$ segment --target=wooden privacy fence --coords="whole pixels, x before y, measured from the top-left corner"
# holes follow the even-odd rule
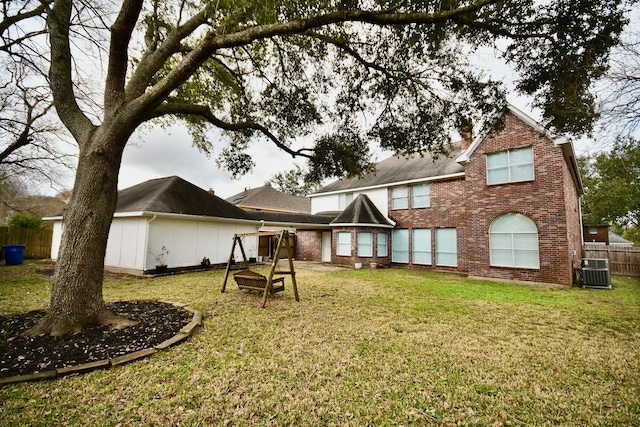
[[[51,257],[51,250],[53,230],[51,229],[23,228],[19,227],[0,227],[0,245],[22,244],[26,244],[24,258],[30,258],[47,259]]]
[[[607,245],[584,244],[584,258],[594,258],[609,259],[611,274],[631,276],[640,276],[640,248],[636,247],[622,247]]]

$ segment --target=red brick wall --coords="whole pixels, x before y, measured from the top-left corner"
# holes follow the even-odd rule
[[[570,270],[570,274],[573,274],[575,268],[579,268],[582,255],[582,224],[581,220],[579,195],[568,167],[565,161],[563,164],[564,183],[563,184],[567,223],[568,237],[568,255],[571,262]]]
[[[297,245],[295,257],[298,260],[321,261],[322,253],[322,230],[296,230]]]
[[[467,245],[466,241],[467,217],[465,206],[466,194],[466,187],[464,179],[456,179],[447,181],[433,182],[430,186],[430,207],[413,209],[391,210],[390,193],[389,194],[389,217],[396,222],[396,228],[405,228],[410,229],[410,243],[409,252],[412,252],[411,228],[431,228],[432,255],[432,266],[435,266],[435,228],[457,228],[457,238],[458,264],[457,271],[467,271]],[[411,186],[409,186],[409,199],[411,199]],[[409,266],[414,266],[411,256]],[[417,263],[416,267],[428,267]]]
[[[391,246],[391,230],[385,228],[363,227],[335,227],[332,233],[332,263],[342,265],[347,265],[352,266],[356,263],[361,263],[363,268],[368,268],[371,263],[375,263],[377,267],[383,267],[390,264]],[[373,235],[373,253],[371,257],[357,257],[357,232],[371,232]],[[336,256],[337,232],[349,232],[351,235],[351,251],[349,256]],[[388,252],[386,257],[377,257],[378,233],[380,232],[387,233],[387,244]]]
[[[504,130],[484,140],[472,155],[466,166],[467,201],[466,206],[469,221],[467,246],[474,249],[469,251],[468,271],[469,275],[504,279],[566,284],[572,284],[573,251],[576,246],[575,234],[579,227],[579,219],[577,215],[577,195],[567,177],[568,171],[560,148],[555,147],[551,141],[511,114],[506,113]],[[488,229],[496,217],[509,212],[521,213],[533,220],[538,229],[540,269],[511,268],[490,266]],[[533,146],[534,164],[534,181],[493,185],[486,185],[486,154],[526,146]]]
[[[581,248],[579,198],[561,148],[555,147],[553,142],[510,113],[505,115],[505,126],[502,131],[485,139],[473,153],[465,169],[465,178],[431,183],[431,206],[427,208],[392,210],[389,193],[389,217],[396,222],[396,228],[428,228],[432,230],[432,242],[433,266],[435,266],[435,229],[443,227],[456,228],[458,241],[458,267],[454,270],[468,273],[472,276],[551,283],[572,284],[574,261],[579,261]],[[521,213],[533,220],[538,230],[540,269],[494,267],[490,266],[489,241],[489,227],[498,216],[511,212]],[[534,160],[534,180],[530,181],[489,186],[486,182],[486,154],[522,147],[532,147]]]

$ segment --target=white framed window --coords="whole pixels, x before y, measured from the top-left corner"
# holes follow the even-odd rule
[[[357,232],[357,256],[362,257],[373,257],[373,233],[369,232]]]
[[[409,263],[409,234],[408,229],[394,229],[392,232],[392,262],[401,263]]]
[[[339,210],[343,210],[352,202],[353,198],[353,193],[343,193],[338,195],[338,208]]]
[[[387,257],[388,255],[387,233],[385,232],[378,232],[377,235],[377,256],[380,257]]]
[[[412,260],[413,264],[417,264],[432,265],[431,235],[431,229],[412,229]]]
[[[391,193],[391,209],[408,209],[408,186],[402,186],[400,187],[396,187],[392,188]]]
[[[514,267],[531,268],[539,268],[538,230],[535,224],[531,219],[524,215],[517,213],[507,213],[496,218],[492,223],[489,230],[490,264],[493,266]]]
[[[526,147],[489,154],[486,159],[487,175],[487,184],[492,185],[497,184],[534,180],[533,153],[532,147]]]
[[[436,265],[447,266],[457,266],[457,230],[454,228],[440,228],[436,230]]]
[[[430,184],[427,183],[425,184],[412,185],[412,198],[411,202],[412,208],[421,208],[430,206]]]
[[[351,232],[337,232],[336,251],[336,255],[341,256],[351,256]]]

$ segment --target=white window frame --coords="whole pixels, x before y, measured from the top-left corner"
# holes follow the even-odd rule
[[[424,183],[422,184],[417,184],[412,186],[411,193],[411,208],[423,208],[430,207],[430,183]]]
[[[377,256],[380,257],[387,257],[388,255],[388,234],[385,232],[378,232],[377,235]]]
[[[498,216],[492,223],[489,228],[489,240],[490,266],[515,268],[536,269],[540,269],[539,239],[537,226],[533,220],[525,215],[517,213],[509,213]],[[498,257],[498,251],[504,253],[510,253],[511,262],[505,262],[504,257]],[[511,225],[501,230],[497,229],[500,224],[500,220],[512,222]],[[535,262],[526,263],[517,261],[527,259],[526,254],[534,257]],[[535,245],[531,244],[527,245],[526,240],[533,242],[533,237],[535,237]]]
[[[436,231],[436,241],[435,245],[436,249],[436,265],[441,266],[458,267],[457,252],[457,228],[438,228]],[[450,261],[446,261],[451,255],[455,255],[455,260],[452,264]],[[453,236],[450,235],[453,231]],[[453,248],[451,245],[453,242]]]
[[[531,181],[535,179],[535,174],[533,154],[533,149],[531,146],[486,154],[486,175],[487,185],[498,185],[508,183]],[[515,179],[512,177],[514,168],[530,165],[531,169],[531,174],[523,179]],[[530,160],[524,162],[516,163],[512,158],[515,152],[523,152],[527,150],[530,154]],[[506,164],[490,167],[490,159],[495,158],[506,153]],[[506,180],[493,181],[491,177],[496,175],[491,173],[502,169],[506,169],[507,173]]]
[[[336,256],[351,256],[351,232],[345,231],[347,232],[336,232]]]
[[[422,265],[432,265],[431,228],[416,228],[412,230],[412,263]],[[426,261],[416,261],[420,254],[425,254]]]
[[[409,262],[410,251],[409,250],[409,229],[393,229],[392,232],[392,262],[399,263],[408,264]],[[406,243],[406,248],[402,247],[399,247],[399,243],[396,236],[399,236],[401,233],[405,235]],[[399,259],[398,256],[400,254],[406,254],[406,258]]]
[[[393,210],[408,209],[409,205],[408,186],[401,186],[397,187],[393,187],[391,190],[391,209]]]
[[[373,232],[357,232],[357,257],[373,257]],[[364,236],[368,236],[368,242],[363,241]]]

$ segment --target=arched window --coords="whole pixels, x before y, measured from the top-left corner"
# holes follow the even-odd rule
[[[490,263],[493,266],[517,267],[532,268],[539,268],[538,232],[535,224],[531,219],[524,215],[517,213],[507,213],[496,218],[491,225],[489,231]]]

